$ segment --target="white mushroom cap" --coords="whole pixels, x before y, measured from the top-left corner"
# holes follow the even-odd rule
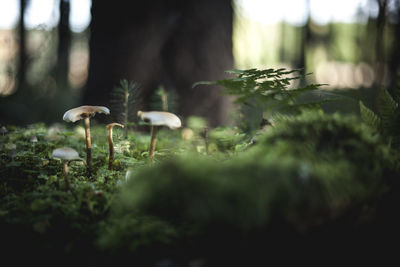
[[[75,160],[80,159],[78,152],[71,148],[67,147],[61,147],[63,148],[58,148],[52,151],[52,157],[61,159],[62,160],[67,160],[67,161],[71,160]]]
[[[175,114],[167,112],[157,111],[152,111],[146,112],[138,111],[138,115],[141,119],[150,123],[151,125],[156,126],[163,126],[161,125],[167,126],[171,129],[176,129],[181,127],[181,121]]]
[[[70,122],[74,122],[78,120],[93,116],[97,113],[101,113],[110,114],[110,110],[106,107],[102,106],[82,106],[75,108],[71,109],[64,113],[63,118],[64,121]]]

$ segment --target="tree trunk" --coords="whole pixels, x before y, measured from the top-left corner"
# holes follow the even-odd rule
[[[304,25],[301,29],[300,44],[300,56],[298,60],[295,65],[297,69],[303,69],[299,72],[304,76],[300,79],[300,85],[302,86],[306,84],[305,74],[307,73],[306,59],[308,46],[310,42],[311,36],[310,25],[311,21],[310,4],[310,0],[306,0],[306,5],[307,19]]]
[[[209,86],[200,86],[192,90],[192,84],[197,81],[214,80],[226,77],[224,71],[233,68],[232,40],[232,18],[233,12],[230,0],[205,0],[201,1],[193,0],[163,0],[141,1],[139,6],[131,8],[131,1],[116,0],[111,4],[107,1],[93,1],[90,46],[90,64],[88,80],[83,99],[83,104],[109,105],[110,91],[123,79],[138,82],[143,90],[144,110],[149,109],[151,96],[160,85],[167,89],[172,89],[178,92],[179,115],[185,117],[192,115],[205,116],[210,122],[212,126],[227,122],[227,114],[226,107],[230,100],[220,95],[220,88]]]
[[[287,27],[286,22],[287,21],[283,20],[282,21],[280,24],[280,38],[279,55],[279,59],[281,63],[287,63],[286,60],[285,49],[286,45],[286,29]]]
[[[386,22],[387,0],[377,0],[379,7],[379,11],[376,24],[377,28],[377,32],[375,48],[375,54],[376,60],[375,64],[376,90],[376,101],[375,105],[378,107],[379,100],[384,78],[384,65],[385,61],[384,52],[384,30]]]
[[[18,76],[18,83],[19,81],[17,92],[20,93],[26,86],[26,51],[25,30],[25,12],[27,1],[25,0],[20,0],[20,9],[19,26],[18,30],[19,40],[19,62],[17,78]]]
[[[395,32],[394,36],[392,54],[390,58],[390,62],[389,63],[391,75],[390,89],[391,93],[396,94],[396,89],[400,84],[400,49],[398,49],[400,46],[400,0],[396,0],[396,16],[398,21],[394,26],[394,32]],[[397,95],[397,97],[400,97],[400,95]]]
[[[68,82],[69,54],[71,42],[71,33],[69,25],[70,7],[70,0],[60,0],[59,10],[60,12],[60,20],[58,26],[58,44],[57,63],[55,71],[57,81],[61,86],[58,88],[68,88]]]

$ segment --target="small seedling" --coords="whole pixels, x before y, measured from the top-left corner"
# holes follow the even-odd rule
[[[151,109],[155,110],[159,110],[167,112],[175,112],[177,109],[178,103],[178,97],[176,93],[173,89],[166,90],[163,86],[159,86],[159,87],[152,96],[150,105]]]
[[[141,101],[141,89],[139,83],[129,81],[125,79],[122,79],[119,86],[114,88],[111,93],[110,100],[111,109],[113,112],[113,119],[124,124],[125,126],[124,138],[127,139],[128,131],[129,126],[135,124],[131,121],[130,121],[138,109]]]

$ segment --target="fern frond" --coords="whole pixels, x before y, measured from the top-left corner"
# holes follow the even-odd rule
[[[398,103],[400,103],[400,80],[399,78],[399,83],[397,87],[395,88],[393,93],[394,97],[394,100]]]
[[[392,114],[398,108],[398,104],[386,89],[382,89],[381,94],[379,100],[379,109],[382,114],[380,115],[382,115],[386,112],[388,112],[388,114]]]
[[[227,73],[235,75],[236,77],[214,81],[203,81],[194,83],[193,87],[200,85],[219,85],[225,88],[224,94],[236,96],[235,103],[242,104],[257,103],[259,107],[266,109],[275,108],[278,106],[292,106],[291,110],[300,107],[296,102],[296,98],[303,93],[318,90],[322,84],[312,84],[297,88],[291,88],[292,81],[302,79],[305,75],[295,74],[300,73],[301,69],[288,70],[284,68],[276,69],[271,68],[262,70],[257,69],[239,70],[235,69],[226,71]],[[313,105],[313,102],[311,106],[318,109],[318,105]]]
[[[270,116],[277,112],[283,112],[291,114],[298,114],[305,109],[310,109],[319,110],[324,102],[323,96],[316,100],[315,97],[311,101],[305,97],[299,102],[299,97],[309,92],[317,91],[322,84],[310,84],[302,87],[294,88],[294,81],[301,80],[310,73],[303,75],[301,69],[288,70],[284,68],[276,69],[254,69],[240,70],[236,69],[225,71],[235,77],[214,81],[203,81],[194,83],[193,87],[200,85],[217,85],[221,86],[225,89],[222,93],[235,96],[235,103],[241,105],[241,109],[249,107],[262,112]],[[249,123],[253,125],[257,125],[257,123]],[[255,118],[248,118],[249,121]],[[256,116],[258,118],[263,116]]]
[[[386,89],[382,89],[382,91],[380,95],[378,105],[379,103],[378,109],[381,120],[382,128],[384,134],[388,136],[393,136],[393,135],[397,130],[399,125],[397,125],[395,118],[396,117],[396,113],[398,113],[398,103],[394,100],[390,94]]]
[[[370,109],[365,106],[362,101],[359,101],[360,110],[360,114],[363,121],[374,130],[379,131],[381,128],[381,119]]]

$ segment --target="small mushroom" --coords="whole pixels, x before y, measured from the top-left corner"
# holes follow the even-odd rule
[[[91,176],[91,150],[92,146],[91,146],[90,123],[90,117],[93,117],[97,113],[103,113],[108,115],[110,112],[108,108],[103,106],[82,106],[75,108],[71,109],[64,113],[63,120],[69,122],[74,122],[83,118],[84,122],[86,141],[86,159],[88,174],[88,176]]]
[[[0,129],[0,133],[4,136],[8,131],[6,127],[4,126],[3,125]]]
[[[61,160],[63,164],[65,181],[66,185],[66,190],[68,190],[70,186],[69,184],[68,173],[68,162],[74,160],[82,160],[79,156],[78,152],[71,148],[67,147],[61,147],[63,148],[54,149],[52,153],[52,157],[56,158],[61,159]]]
[[[142,111],[138,111],[137,115],[144,121],[149,123],[151,126],[151,140],[149,150],[149,157],[152,162],[153,160],[154,153],[156,142],[156,136],[158,128],[156,127],[161,126],[166,126],[170,128],[171,129],[176,129],[181,127],[181,121],[175,114],[167,112],[157,111],[152,111],[146,112]]]
[[[66,136],[61,135],[62,131],[63,133],[63,128],[61,124],[59,123],[55,123],[49,127],[47,131],[47,135],[46,133],[45,138],[46,139],[50,141],[58,141],[64,138]]]
[[[31,135],[30,142],[34,144],[38,142],[38,140],[36,136],[34,134],[32,137]]]
[[[122,128],[124,128],[124,125],[117,123],[111,123],[107,125],[108,133],[109,151],[109,164],[108,169],[111,170],[112,170],[112,166],[114,158],[114,149],[112,136],[113,128],[114,126],[118,126]]]
[[[30,141],[32,143],[33,147],[33,150],[35,154],[35,145],[38,141],[37,137],[34,135],[35,136],[31,136]]]

